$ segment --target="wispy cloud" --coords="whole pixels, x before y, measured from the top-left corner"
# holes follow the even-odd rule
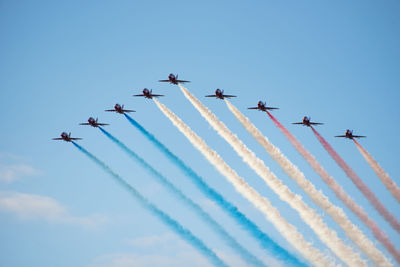
[[[145,236],[127,240],[125,241],[128,245],[133,246],[133,250],[137,253],[121,253],[119,252],[106,254],[95,258],[89,266],[92,267],[123,267],[127,266],[144,267],[151,267],[155,266],[160,267],[174,266],[178,267],[189,266],[207,266],[205,267],[212,266],[202,255],[198,253],[189,245],[174,234],[170,232],[164,234]]]
[[[7,212],[15,215],[22,220],[41,220],[50,223],[58,223],[73,224],[91,228],[99,226],[101,224],[105,223],[106,219],[103,215],[77,216],[71,214],[66,207],[61,204],[56,200],[50,197],[46,196],[32,194],[28,194],[16,192],[0,192],[0,212]]]
[[[126,242],[129,244],[139,248],[152,248],[156,247],[158,248],[167,245],[174,244],[174,247],[181,246],[190,247],[186,245],[186,243],[182,241],[172,233],[164,233],[166,234],[148,236],[135,238],[136,239],[130,239]]]
[[[17,155],[10,153],[0,152],[0,160],[3,161],[8,160],[19,161],[22,162],[20,161],[25,161],[28,159],[22,156],[18,155]]]
[[[125,253],[121,253],[109,254],[101,256],[95,259],[94,262],[89,265],[89,267],[133,267],[131,266],[140,267],[184,267],[188,266],[197,267],[211,267],[212,265],[204,258],[200,254],[193,252],[180,252],[176,255],[160,255],[159,253],[145,254]]]
[[[95,258],[89,267],[123,267],[128,266],[143,267],[147,267],[151,266],[164,267],[203,266],[207,267],[212,265],[203,257],[190,246],[176,235],[170,232],[167,233],[147,236],[127,240],[126,243],[132,246],[135,253],[109,253]],[[238,256],[220,249],[215,249],[217,255],[223,259],[229,266],[237,267],[250,266],[246,263]],[[272,263],[269,265],[279,267],[285,265],[266,255],[259,255],[265,262]]]
[[[33,167],[26,164],[22,164],[2,165],[1,163],[0,168],[0,181],[8,183],[10,183],[21,178],[21,177],[28,176],[33,176],[40,175],[42,172],[38,170]]]

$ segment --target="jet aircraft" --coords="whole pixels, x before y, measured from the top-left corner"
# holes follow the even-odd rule
[[[94,119],[95,118],[91,117],[88,119],[88,123],[80,123],[80,125],[89,125],[93,127],[95,127],[108,125],[110,124],[100,123],[98,122],[98,118]]]
[[[133,95],[134,96],[142,96],[149,99],[152,99],[154,97],[158,97],[163,96],[165,95],[152,94],[152,90],[150,88],[150,90],[146,88],[144,88],[142,92],[143,92],[143,94]]]
[[[247,109],[256,109],[261,111],[265,111],[270,110],[278,109],[280,108],[271,107],[267,107],[265,102],[259,101],[257,107],[250,107]]]
[[[175,75],[171,73],[170,75],[169,73],[168,80],[159,80],[159,82],[168,82],[172,84],[178,85],[180,83],[188,83],[191,81],[182,80],[178,80],[178,74]]]
[[[353,135],[353,131],[348,129],[347,129],[345,133],[345,135],[334,136],[337,137],[341,137],[350,139],[357,138],[363,138],[367,136],[363,136]]]
[[[121,105],[117,103],[116,105],[115,103],[114,109],[106,110],[104,111],[111,112],[116,112],[122,114],[132,112],[136,112],[133,110],[126,110],[124,109],[124,105],[121,106]]]
[[[313,122],[309,121],[311,120],[311,117],[304,116],[302,122],[296,122],[291,124],[295,124],[300,125],[311,127],[313,125],[321,125],[324,123]]]
[[[73,138],[71,137],[71,133],[62,132],[61,134],[61,138],[52,138],[52,140],[63,140],[67,142],[69,142],[77,140],[81,140],[83,138]]]
[[[226,95],[224,94],[224,90],[216,89],[215,94],[216,95],[207,95],[204,97],[214,97],[220,99],[228,98],[228,99],[232,97],[237,97],[233,95]]]

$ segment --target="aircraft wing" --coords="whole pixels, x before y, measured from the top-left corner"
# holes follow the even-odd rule
[[[207,95],[204,97],[218,97],[215,95]]]
[[[139,94],[137,95],[132,95],[135,96],[146,96],[143,94]]]
[[[112,110],[104,110],[110,112],[115,112],[117,110],[113,109],[110,109]]]
[[[353,138],[365,138],[367,136],[363,136],[353,135]]]
[[[105,126],[110,124],[102,123],[97,123],[97,125],[101,126]]]
[[[69,138],[72,140],[82,140],[82,138]]]
[[[165,95],[154,94],[149,95],[152,97],[158,97],[163,96]]]
[[[159,82],[170,82],[170,80],[159,80]]]
[[[250,107],[247,109],[259,109],[259,107]]]
[[[271,110],[279,109],[280,108],[272,107],[266,107],[267,111],[268,109]]]
[[[88,123],[81,123],[78,125],[91,125]]]
[[[124,110],[123,108],[122,112],[127,112],[125,113],[133,112],[137,112],[134,110]]]
[[[296,123],[291,123],[293,124],[300,125],[304,123],[302,122],[294,122]]]
[[[334,137],[342,137],[346,138],[346,135],[341,135],[337,136]]]
[[[190,81],[182,80],[176,80],[176,82],[181,83],[190,83]]]
[[[63,138],[52,138],[52,140],[63,140]]]
[[[223,97],[227,98],[236,97],[238,96],[230,95],[223,95]]]
[[[311,122],[310,121],[310,125],[323,125],[323,123]]]

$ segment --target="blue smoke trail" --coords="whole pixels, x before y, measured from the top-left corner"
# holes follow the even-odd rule
[[[252,236],[258,241],[262,248],[273,254],[273,255],[289,264],[296,266],[307,266],[298,260],[298,259],[276,243],[254,223],[238,210],[238,208],[226,200],[222,195],[217,192],[206,183],[203,178],[194,171],[179,158],[174,154],[153,135],[150,133],[142,126],[127,114],[124,114],[128,121],[140,131],[144,135],[162,152],[166,155],[169,160],[170,160],[183,171],[200,190],[211,199],[217,203],[220,207],[240,224]]]
[[[219,224],[207,213],[197,204],[190,199],[186,195],[167,180],[167,178],[160,173],[138,155],[127,147],[127,146],[112,135],[101,127],[98,127],[104,134],[121,148],[125,152],[132,158],[136,161],[149,172],[155,178],[164,186],[180,199],[187,205],[193,209],[203,220],[210,224],[211,228],[215,231],[248,263],[250,263],[256,266],[265,266],[262,261],[258,259],[243,247],[230,235],[225,231],[223,227]]]
[[[159,209],[137,191],[121,177],[113,171],[108,166],[93,155],[85,149],[76,143],[72,141],[75,147],[76,147],[96,163],[103,168],[104,172],[105,171],[113,177],[115,181],[134,196],[144,208],[148,209],[166,225],[198,250],[211,261],[214,265],[218,266],[229,267],[210,249],[198,238],[192,234],[189,230],[185,228],[172,218],[168,215]]]

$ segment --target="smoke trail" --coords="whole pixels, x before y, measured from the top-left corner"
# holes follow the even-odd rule
[[[303,265],[299,260],[290,254],[276,243],[265,233],[261,231],[261,229],[249,219],[232,204],[228,201],[220,194],[212,188],[193,170],[187,165],[177,156],[173,153],[153,135],[149,132],[140,124],[127,114],[124,114],[130,123],[134,126],[146,137],[178,167],[202,192],[216,203],[229,215],[233,218],[253,237],[258,241],[263,249],[272,251],[272,254],[279,255],[283,255],[282,259],[288,264],[296,265]]]
[[[390,192],[396,200],[400,203],[400,189],[397,185],[383,169],[373,157],[354,139],[353,140],[356,145],[356,146],[362,155],[377,175],[382,182]]]
[[[311,263],[316,266],[329,266],[331,265],[324,255],[305,240],[303,236],[298,232],[296,228],[284,219],[276,208],[272,206],[268,199],[263,197],[249,185],[228,165],[223,160],[216,151],[212,150],[204,141],[185,124],[171,111],[155,99],[154,101],[167,118],[169,118],[172,122],[203,155],[221,174],[225,176],[228,181],[234,186],[236,190],[258,209],[262,212],[267,219],[271,222],[285,239],[291,244]],[[285,255],[276,255],[283,259]]]
[[[264,163],[249,149],[240,141],[238,137],[231,132],[216,116],[185,88],[183,86],[179,85],[185,96],[200,113],[218,133],[222,137],[226,140],[241,157],[243,161],[247,163],[283,201],[287,202],[291,207],[297,211],[304,222],[310,226],[320,239],[324,243],[341,259],[350,266],[365,266],[365,262],[361,258],[352,248],[344,244],[344,243],[338,236],[336,232],[328,227],[320,216],[301,199],[301,196],[295,194],[280,180],[276,177]]]
[[[400,258],[400,253],[399,253],[386,235],[372,219],[370,219],[363,209],[348,196],[343,189],[323,168],[319,163],[300,143],[274,116],[267,111],[267,113],[273,121],[297,150],[307,161],[311,166],[319,175],[326,184],[331,188],[338,198],[364,222],[370,229],[374,235],[395,258],[398,262]],[[356,225],[352,224],[343,211],[336,207],[330,207],[326,204],[324,208],[340,226],[344,229],[346,233],[374,262],[377,266],[393,266],[390,262],[375,246],[358,228]],[[261,142],[269,142],[266,138]],[[323,200],[322,195],[320,200]]]
[[[191,208],[206,222],[210,225],[212,229],[218,233],[228,244],[230,246],[246,261],[256,266],[265,266],[263,262],[257,258],[244,248],[231,236],[226,232],[220,224],[219,224],[207,213],[198,205],[189,198],[184,195],[184,193],[177,188],[171,183],[167,179],[167,178],[157,171],[151,166],[143,159],[130,149],[123,143],[109,133],[101,127],[98,127],[104,134],[121,148],[125,152],[132,158],[148,171],[164,186],[187,205]]]
[[[150,211],[157,217],[167,226],[176,233],[183,239],[189,243],[196,249],[209,259],[214,265],[227,267],[227,265],[210,249],[198,238],[192,234],[189,230],[185,228],[167,214],[159,209],[137,191],[121,177],[113,171],[106,164],[101,161],[96,157],[85,149],[76,143],[72,141],[73,145],[77,148],[101,167],[102,167],[104,171],[111,175],[115,182],[116,182],[131,194],[142,206]]]
[[[400,223],[383,205],[373,193],[367,186],[350,167],[345,162],[336,152],[330,145],[315,129],[311,127],[314,133],[318,139],[327,151],[331,156],[343,170],[346,174],[370,202],[379,213],[384,217],[386,221],[388,221],[393,228],[400,233]]]

